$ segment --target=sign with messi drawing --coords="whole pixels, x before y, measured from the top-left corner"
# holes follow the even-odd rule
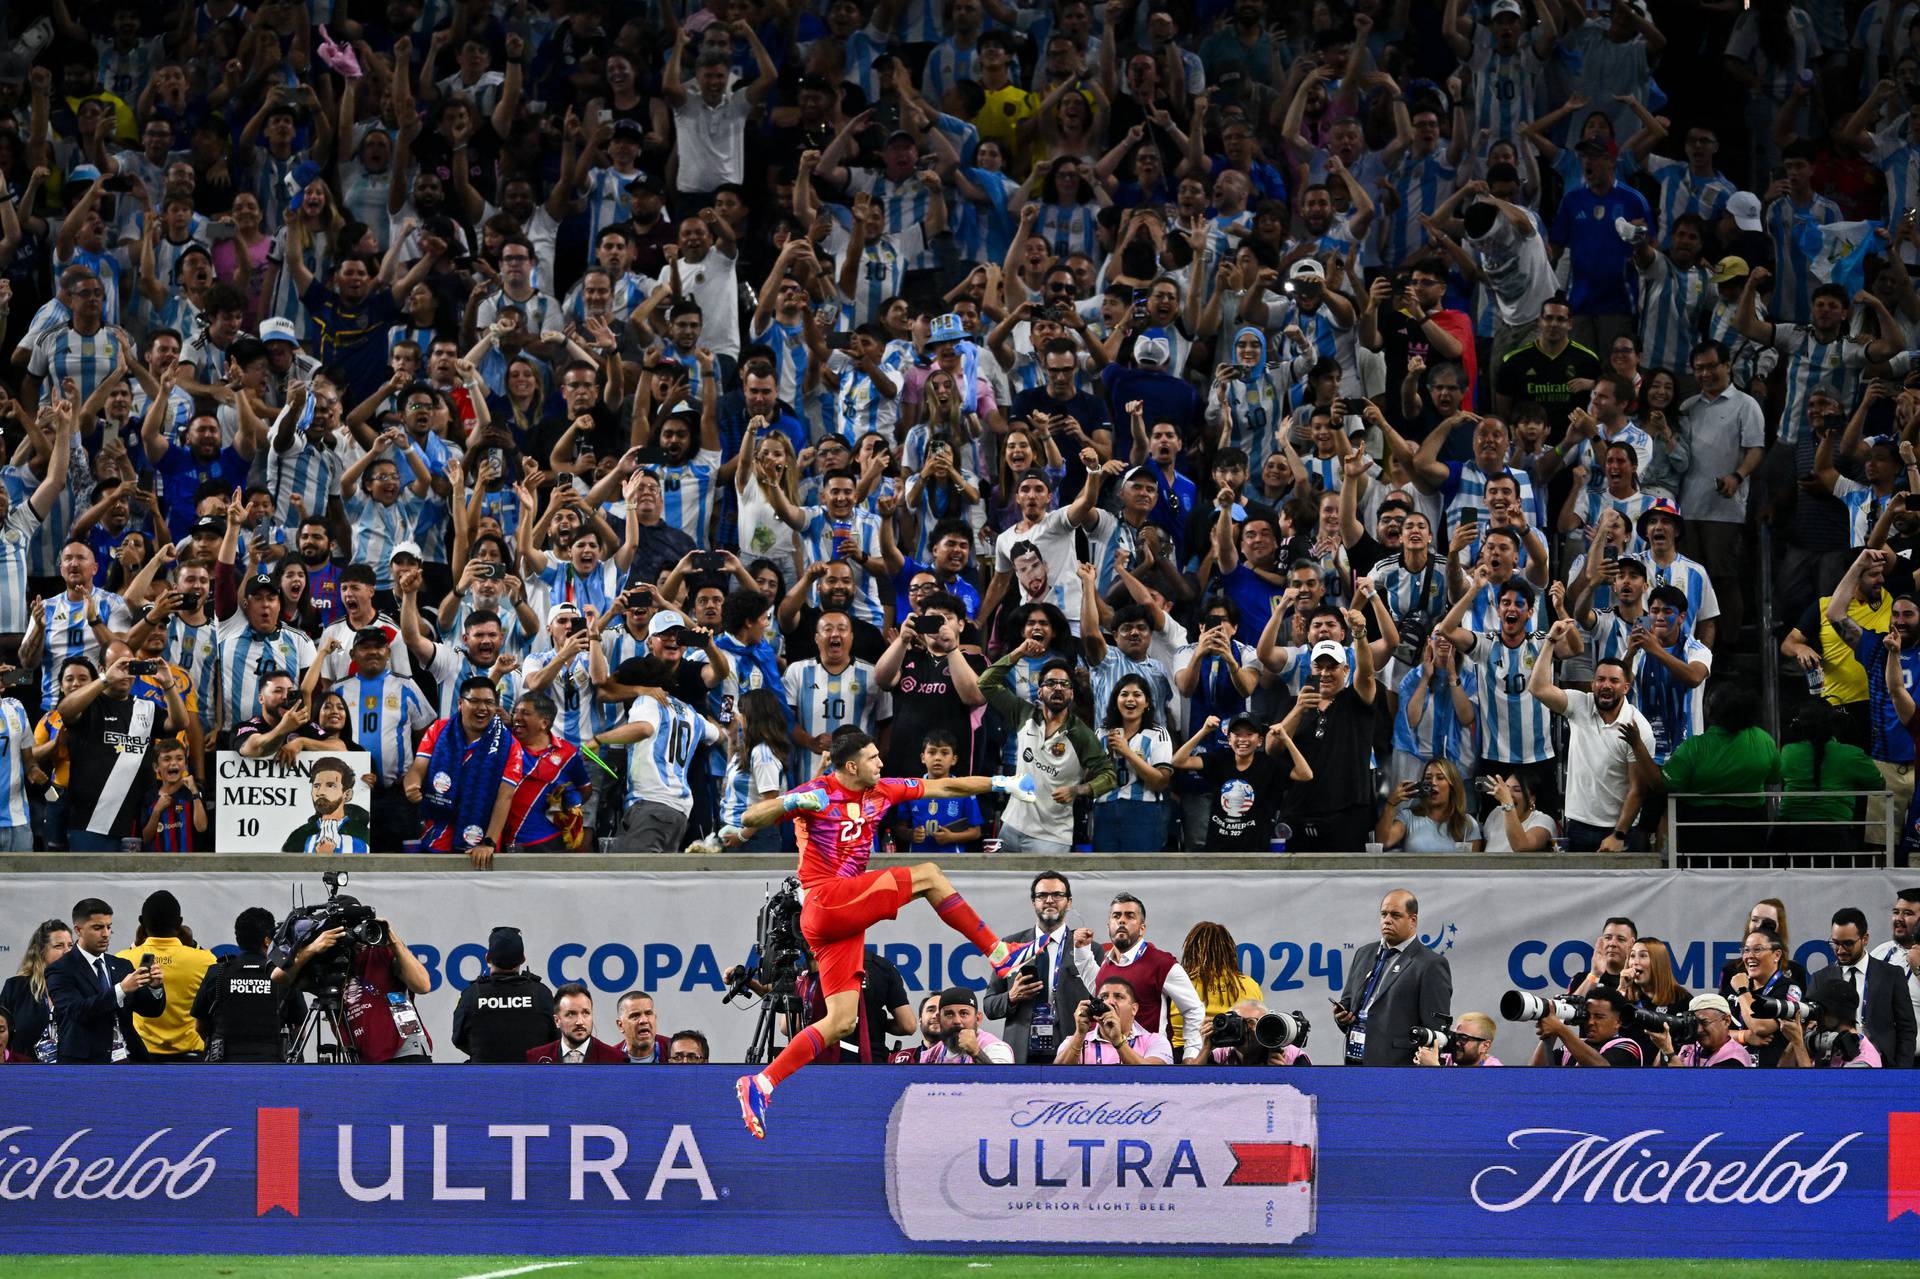
[[[1912,1257],[1920,1246],[1920,1112],[1904,1073],[1869,1071],[1261,1070],[809,1068],[779,1090],[765,1142],[744,1133],[732,1094],[733,1067],[547,1071],[505,1067],[362,1069],[232,1067],[11,1070],[0,1093],[0,1217],[13,1241],[85,1239],[97,1252],[357,1253],[382,1238],[419,1253],[571,1254],[636,1246],[679,1253],[1088,1252],[1324,1255]]]

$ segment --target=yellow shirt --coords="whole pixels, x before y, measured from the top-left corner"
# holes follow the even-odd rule
[[[1823,697],[1832,705],[1841,706],[1865,701],[1868,694],[1867,674],[1855,657],[1851,647],[1836,631],[1826,614],[1831,595],[1818,599],[1819,621],[1818,644],[1824,681]],[[1886,633],[1890,628],[1892,593],[1882,589],[1877,606],[1869,605],[1857,594],[1847,610],[1848,618],[1865,630]]]
[[[204,1051],[205,1046],[191,1015],[191,1008],[204,976],[217,960],[209,951],[187,945],[178,939],[153,937],[138,945],[119,952],[119,957],[137,966],[143,953],[151,953],[162,973],[166,1007],[159,1017],[150,1017],[134,1014],[135,1027],[149,1051],[158,1054],[174,1054]]]
[[[1237,977],[1238,987],[1231,999],[1226,1002],[1217,1002],[1216,994],[1199,989],[1199,981],[1195,981],[1196,990],[1205,1001],[1205,1011],[1209,1025],[1215,1016],[1230,1011],[1236,1004],[1249,1001],[1262,1003],[1262,992],[1259,984],[1243,974]],[[1181,1052],[1179,1046],[1183,1041],[1182,1019],[1177,1006],[1173,1006],[1169,999],[1169,1023],[1167,1034],[1168,1042],[1175,1046],[1176,1057]]]

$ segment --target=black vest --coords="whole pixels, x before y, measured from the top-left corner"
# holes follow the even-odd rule
[[[525,970],[508,974],[486,973],[470,985],[465,996],[471,1001],[468,1040],[471,1061],[479,1063],[524,1063],[528,1050],[552,1041],[558,1035],[553,1018],[554,1007],[551,993],[537,976]]]
[[[279,995],[272,986],[273,964],[261,954],[241,953],[221,960],[219,996],[213,1007],[213,1037],[208,1049],[208,1061],[263,1063],[285,1062]]]

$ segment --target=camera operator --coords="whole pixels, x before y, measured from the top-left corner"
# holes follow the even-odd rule
[[[541,978],[526,970],[524,940],[518,928],[502,926],[491,929],[487,952],[488,970],[463,991],[452,1018],[452,1044],[475,1063],[514,1064],[526,1061],[528,1051],[545,1042],[554,1025],[554,1000]]]
[[[1095,999],[1080,1001],[1075,1010],[1075,1032],[1062,1043],[1056,1058],[1056,1065],[1095,1065],[1124,1064],[1134,1066],[1173,1064],[1173,1051],[1163,1034],[1138,1028],[1133,1021],[1138,1002],[1132,984],[1122,977],[1107,977],[1100,982]]]
[[[401,940],[388,919],[376,918],[384,942],[356,947],[349,960],[349,977],[341,996],[358,1059],[367,1065],[388,1062],[423,1062],[431,1060],[431,1046],[411,997],[428,993],[431,981],[426,969]],[[328,928],[306,944],[296,946],[292,916],[283,924],[272,955],[274,983],[284,989],[298,989],[302,977],[318,958],[342,944],[347,935],[343,927]],[[331,899],[337,904],[359,906],[357,898],[342,894]]]
[[[206,975],[193,999],[191,1014],[207,1049],[207,1062],[284,1063],[286,1052],[284,1007],[291,1003],[296,1012],[303,1001],[297,994],[289,996],[276,989],[268,953],[276,930],[272,913],[264,908],[252,907],[241,912],[233,927],[238,952],[219,961]]]
[[[1850,986],[1835,982],[1823,987],[1816,1003],[1818,1028],[1809,1041],[1805,1022],[1789,1017],[1780,1021],[1780,1037],[1787,1043],[1778,1065],[1784,1068],[1842,1067],[1881,1068],[1884,1060],[1869,1038],[1859,1033],[1857,1025],[1857,996]]]
[[[1687,1011],[1694,1017],[1694,1040],[1675,1050],[1669,1029],[1662,1027],[1649,1027],[1643,1032],[1658,1051],[1657,1064],[1664,1067],[1749,1068],[1756,1064],[1751,1053],[1733,1037],[1732,1009],[1726,999],[1716,994],[1700,994],[1689,1000]]]
[[[1772,927],[1758,927],[1747,933],[1741,954],[1742,969],[1729,978],[1721,992],[1734,1010],[1736,1030],[1735,1037],[1753,1051],[1758,1065],[1769,1068],[1777,1066],[1787,1046],[1776,1021],[1754,1016],[1751,1000],[1756,996],[1797,1001],[1804,999],[1803,988],[1783,966],[1784,943]]]
[[[908,1045],[895,1049],[889,1053],[886,1059],[889,1064],[917,1064],[924,1060],[926,1054],[941,1042],[940,1012],[941,993],[935,992],[924,997],[919,1005],[918,1016],[918,1025],[922,1041],[918,1046]]]
[[[921,1064],[1014,1064],[1013,1051],[1007,1043],[981,1028],[981,1016],[974,993],[963,987],[951,987],[939,995],[939,1018],[940,1040],[926,1049],[920,1057]]]
[[[1302,1046],[1288,1044],[1270,1049],[1262,1046],[1254,1037],[1254,1027],[1270,1013],[1263,1003],[1253,1000],[1244,1000],[1235,1004],[1228,1014],[1217,1015],[1210,1020],[1203,1035],[1204,1056],[1185,1063],[1190,1065],[1206,1063],[1217,1065],[1258,1066],[1309,1066],[1313,1064]],[[1244,1025],[1239,1042],[1230,1046],[1212,1047],[1214,1038],[1228,1015],[1237,1016]]]
[[[1497,1030],[1496,1024],[1492,1017],[1483,1012],[1467,1012],[1456,1017],[1446,1048],[1433,1045],[1416,1048],[1414,1064],[1425,1066],[1486,1066],[1499,1067],[1504,1064],[1491,1054]]]
[[[1587,996],[1584,1025],[1577,1031],[1551,1012],[1535,1024],[1539,1040],[1530,1063],[1535,1066],[1639,1067],[1645,1064],[1642,1046],[1623,1032],[1623,1018],[1629,1015],[1630,1001],[1616,989],[1598,985]]]

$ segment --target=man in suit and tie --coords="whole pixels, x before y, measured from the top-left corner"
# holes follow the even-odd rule
[[[1347,1034],[1345,1065],[1413,1065],[1415,1049],[1410,1032],[1417,1025],[1444,1031],[1451,1025],[1451,975],[1448,961],[1418,941],[1418,901],[1410,892],[1395,889],[1386,895],[1380,907],[1379,940],[1357,950],[1341,999],[1333,1002],[1336,1025]]]
[[[149,1053],[134,1026],[134,1014],[157,1018],[166,1008],[163,980],[157,963],[140,968],[110,952],[113,922],[112,908],[99,898],[84,898],[71,912],[76,946],[46,970],[46,981],[58,1034],[57,1061],[61,1064],[112,1064],[127,1061],[146,1062]]]
[[[592,995],[583,984],[569,983],[556,990],[554,1020],[561,1038],[527,1051],[525,1060],[531,1064],[627,1064],[625,1050],[603,1042],[593,1036]]]
[[[1069,930],[1065,919],[1072,902],[1070,882],[1065,874],[1047,869],[1036,876],[1029,887],[1036,926],[1008,936],[1008,945],[1016,947],[1040,934],[1045,939],[1028,963],[1015,970],[1011,986],[1007,978],[996,976],[990,981],[983,1003],[984,1017],[1004,1022],[1001,1038],[1011,1047],[1016,1064],[1053,1064],[1059,1044],[1073,1032],[1073,1011],[1091,995],[1101,959],[1091,929]],[[1044,978],[1036,980],[1027,969],[1036,963]]]
[[[1878,1052],[1887,1068],[1911,1068],[1915,1063],[1915,1013],[1906,991],[1906,973],[1869,955],[1868,921],[1861,909],[1847,906],[1833,914],[1829,940],[1835,955],[1835,964],[1817,975],[1809,992],[1809,999],[1816,1004],[1824,1003],[1820,991],[1831,982],[1849,985],[1858,1000],[1857,1025]]]

